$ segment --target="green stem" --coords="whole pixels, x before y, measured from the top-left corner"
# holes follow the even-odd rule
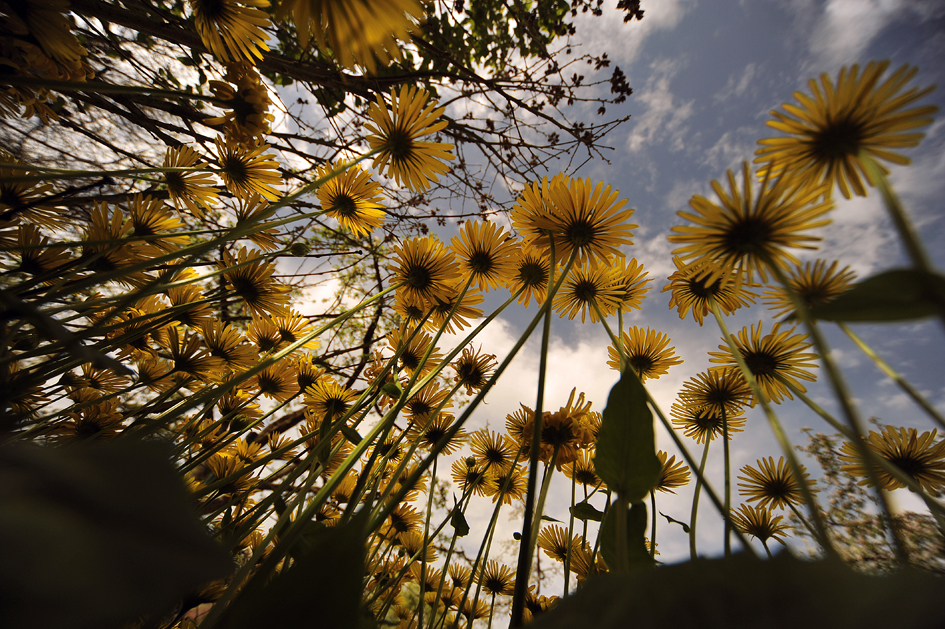
[[[699,501],[701,493],[702,481],[704,477],[704,472],[708,456],[711,439],[706,435],[706,440],[696,482],[691,510],[689,538],[690,554],[691,561],[697,559],[696,530]]]
[[[724,507],[725,511],[724,528],[724,553],[725,557],[731,557],[731,552],[730,536],[731,528],[730,514],[731,512],[731,480],[729,435],[726,410],[723,403],[721,410],[723,433],[724,475]]]
[[[655,497],[655,490],[650,490],[651,504],[651,538],[650,540],[651,544],[650,553],[651,559],[655,559],[656,549],[657,518],[656,502]]]

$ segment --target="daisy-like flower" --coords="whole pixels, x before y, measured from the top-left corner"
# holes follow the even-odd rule
[[[681,211],[677,214],[694,225],[674,226],[668,241],[685,245],[673,251],[687,263],[696,262],[708,265],[704,270],[711,282],[725,274],[744,273],[745,279],[751,281],[756,271],[763,281],[767,281],[767,266],[772,265],[788,270],[788,262],[799,264],[798,260],[786,248],[813,249],[820,238],[803,233],[828,224],[831,220],[822,218],[833,206],[833,201],[824,196],[825,188],[798,186],[789,176],[771,180],[770,173],[762,179],[759,189],[755,193],[749,163],[743,162],[743,186],[741,191],[731,170],[727,172],[730,194],[716,180],[711,183],[720,201],[719,205],[698,194],[689,201],[694,212]]]
[[[582,323],[585,322],[588,311],[593,324],[600,320],[595,305],[605,317],[616,311],[620,303],[622,292],[618,287],[610,268],[594,262],[584,266],[572,269],[554,298],[553,306],[563,319],[566,314],[571,321],[580,311]]]
[[[646,284],[654,280],[646,278],[647,274],[642,265],[634,258],[628,259],[617,257],[611,263],[609,267],[614,281],[614,286],[619,292],[619,307],[628,312],[633,308],[641,309],[641,304],[649,288]]]
[[[409,239],[393,247],[396,263],[390,267],[393,275],[390,281],[394,284],[405,284],[400,289],[408,298],[418,298],[432,307],[436,296],[447,298],[453,287],[460,279],[460,270],[453,253],[432,235]]]
[[[459,286],[455,285],[450,287],[441,294],[434,297],[430,315],[425,325],[426,329],[432,332],[442,328],[446,333],[451,334],[458,332],[470,326],[472,321],[482,316],[482,310],[472,307],[483,302],[484,298],[482,294],[477,292],[475,288],[470,287],[462,294]]]
[[[420,448],[432,449],[444,438],[450,429],[455,419],[453,415],[446,413],[439,413],[434,417],[421,424],[416,423],[412,424],[405,434],[407,441],[418,443]],[[459,449],[466,441],[468,437],[464,429],[460,429],[447,443],[440,452],[445,455],[450,455]]]
[[[707,407],[699,408],[686,403],[678,401],[672,405],[670,411],[673,425],[683,430],[685,436],[692,438],[699,444],[705,443],[706,439],[712,440],[723,435],[724,429],[722,415]],[[733,433],[742,432],[746,422],[743,417],[730,417],[726,415],[725,420],[729,439],[733,438]]]
[[[224,361],[227,367],[235,371],[242,371],[252,366],[257,361],[257,353],[247,342],[242,333],[237,329],[227,324],[217,320],[211,320],[205,322],[201,328],[204,343],[209,350],[211,355]]]
[[[428,188],[431,180],[437,183],[439,174],[447,172],[448,168],[444,161],[456,158],[451,152],[452,144],[423,141],[418,139],[438,132],[447,126],[447,120],[438,120],[446,108],[436,106],[436,102],[429,103],[429,93],[424,90],[404,85],[399,94],[393,89],[391,93],[391,107],[387,107],[379,93],[376,103],[371,103],[369,113],[373,122],[365,124],[369,133],[367,140],[371,149],[379,151],[372,163],[373,168],[386,168],[386,175],[415,192],[422,192]]]
[[[250,226],[258,226],[270,215],[270,203],[260,195],[254,194],[244,199],[239,199],[235,211],[236,222],[235,227]],[[248,240],[264,251],[271,252],[280,248],[279,237],[279,231],[275,228],[259,229],[239,238]]]
[[[403,291],[396,291],[393,310],[402,317],[405,323],[412,327],[418,326],[425,322],[425,319],[428,313],[432,308],[425,300],[414,295],[409,295]]]
[[[449,391],[445,389],[440,389],[436,382],[434,381],[425,386],[405,403],[404,409],[412,420],[417,423],[425,424],[433,412],[439,409],[439,413],[453,407],[452,401],[448,400]]]
[[[695,408],[708,408],[719,415],[724,411],[727,416],[735,416],[741,413],[743,408],[751,404],[752,396],[751,389],[737,368],[731,367],[726,369],[712,369],[708,371],[699,373],[684,384],[679,394],[679,398]]]
[[[91,259],[90,267],[97,272],[108,272],[132,265],[142,260],[141,253],[134,243],[127,240],[133,226],[125,217],[121,209],[116,206],[110,213],[107,203],[96,203],[91,215],[91,220],[83,239],[88,243],[82,246],[82,256]],[[126,276],[119,280],[134,286],[143,280],[140,272],[130,276]]]
[[[529,243],[548,250],[553,241],[556,260],[568,260],[574,251],[576,263],[580,265],[593,261],[606,264],[613,257],[624,257],[618,247],[632,244],[630,230],[638,226],[628,222],[633,213],[632,209],[622,209],[627,200],[618,200],[619,193],[599,182],[595,187],[589,178],[585,180],[559,177],[543,183],[538,197],[536,190],[537,184],[529,188],[530,192],[519,200],[512,212],[513,226],[526,236]]]
[[[50,229],[59,228],[65,224],[66,219],[58,208],[43,202],[44,197],[49,196],[53,188],[52,184],[39,182],[22,182],[8,183],[7,178],[38,175],[33,171],[0,167],[0,222],[23,220],[21,221]],[[22,164],[1,150],[0,157],[7,162]]]
[[[271,102],[267,89],[252,66],[245,64],[231,64],[227,82],[212,80],[207,84],[218,100],[226,101],[227,110],[219,116],[204,119],[204,124],[219,128],[227,137],[231,137],[245,145],[255,145],[269,133],[274,116],[268,112]]]
[[[635,326],[624,332],[622,340],[623,350],[628,365],[644,383],[648,378],[657,378],[667,373],[669,368],[675,365],[682,364],[683,360],[674,354],[675,347],[667,347],[671,341],[667,334],[649,328],[645,329]],[[608,365],[613,369],[619,371],[621,367],[619,354],[616,347],[610,346],[608,350]]]
[[[666,452],[659,450],[657,456],[661,464],[661,470],[654,490],[669,493],[676,494],[673,489],[687,485],[690,479],[691,473],[687,465],[681,459],[677,464],[674,454],[671,458]]]
[[[317,418],[333,421],[344,415],[349,409],[357,396],[356,392],[340,384],[329,378],[323,378],[305,390],[305,402]]]
[[[477,465],[490,471],[499,470],[505,470],[511,467],[518,447],[509,437],[497,432],[492,432],[487,429],[482,429],[470,434],[471,450],[474,456],[474,460]]]
[[[288,301],[289,288],[281,284],[274,279],[275,264],[253,251],[241,248],[235,257],[228,250],[224,252],[223,268],[227,269],[224,273],[224,278],[235,295],[242,299],[246,307],[255,315],[264,316],[271,314],[279,315],[283,313]]]
[[[399,362],[410,375],[419,370],[421,376],[425,375],[440,365],[443,360],[443,354],[435,347],[430,351],[430,355],[423,361],[424,355],[429,351],[432,340],[431,336],[421,331],[414,333],[408,329],[402,330],[395,330],[389,335],[388,344],[391,350],[396,353],[400,351]]]
[[[355,165],[328,180],[318,188],[316,194],[322,207],[331,218],[337,220],[343,230],[351,232],[357,236],[369,234],[375,229],[383,224],[385,213],[380,187],[372,178],[369,172],[362,170],[359,166]],[[330,162],[325,164],[316,171],[317,178],[325,178],[337,168],[338,164]]]
[[[69,262],[71,258],[67,249],[59,247],[49,247],[50,239],[42,235],[38,227],[30,224],[21,224],[16,231],[16,238],[8,252],[13,256],[19,259],[19,263],[15,265],[9,265],[11,272],[21,272],[36,276],[48,273]]]
[[[263,416],[258,404],[252,401],[251,393],[241,389],[236,389],[226,393],[216,402],[216,407],[220,414],[220,419],[223,424],[224,429],[236,433],[243,431]]]
[[[542,462],[550,464],[556,450],[555,467],[560,470],[562,466],[574,461],[577,456],[578,450],[582,445],[581,438],[582,433],[579,426],[579,418],[563,410],[553,413],[549,412],[543,413],[539,443],[539,458]],[[529,456],[532,445],[532,440],[534,429],[534,413],[530,413],[521,433],[522,456]]]
[[[543,303],[547,295],[550,272],[550,260],[541,250],[523,245],[513,261],[513,268],[505,285],[512,294],[520,292],[517,303],[523,304],[526,309],[533,298],[537,304]]]
[[[514,592],[515,572],[508,567],[493,560],[489,560],[486,564],[477,571],[475,581],[481,585],[484,591],[491,596],[504,595],[511,596]]]
[[[731,273],[724,271],[716,271],[710,275],[710,265],[697,263],[687,265],[678,257],[673,257],[677,270],[668,278],[670,283],[662,288],[662,292],[672,291],[668,308],[676,307],[681,319],[685,319],[686,314],[691,310],[695,321],[702,327],[704,317],[710,312],[709,303],[713,299],[723,314],[732,314],[735,310],[754,302],[756,294],[747,289],[747,283],[738,278],[733,278]]]
[[[786,274],[789,289],[801,299],[807,309],[831,301],[847,290],[854,282],[856,275],[848,266],[838,270],[838,262],[834,261],[828,266],[826,260],[816,260],[797,267]],[[794,313],[794,306],[784,286],[776,286],[764,292],[763,301],[779,316]]]
[[[130,220],[132,226],[131,235],[134,238],[150,237],[145,240],[139,240],[135,242],[136,249],[143,255],[156,257],[177,250],[187,242],[187,236],[174,235],[170,232],[184,227],[183,223],[172,214],[161,200],[137,193],[133,196],[128,208]]]
[[[460,234],[452,238],[451,245],[459,263],[464,278],[470,278],[479,289],[487,292],[505,283],[512,272],[515,256],[519,245],[504,228],[488,221],[467,221],[460,230]]]
[[[497,364],[495,355],[481,353],[481,347],[477,350],[467,347],[463,349],[462,355],[452,365],[456,373],[455,382],[464,387],[467,395],[472,395],[486,384]]]
[[[776,171],[785,170],[816,186],[827,184],[831,190],[835,182],[845,198],[851,198],[851,191],[861,197],[867,194],[860,175],[873,185],[863,166],[866,157],[898,164],[908,164],[910,160],[894,150],[917,146],[925,134],[915,131],[932,123],[938,108],[932,104],[906,109],[931,92],[935,86],[922,89],[915,87],[902,92],[906,85],[918,72],[918,68],[904,65],[880,83],[889,65],[889,60],[869,63],[861,74],[857,65],[840,69],[835,85],[826,73],[820,76],[820,86],[814,78],[809,81],[811,95],[794,92],[799,105],[784,104],[785,112],[771,111],[775,120],[767,121],[769,126],[788,135],[760,140],[761,148],[756,151],[756,162],[767,164]]]
[[[281,184],[281,176],[278,171],[279,166],[273,154],[263,153],[270,148],[268,144],[246,147],[233,140],[217,137],[215,141],[218,157],[218,173],[231,194],[240,199],[249,199],[256,193],[270,201],[277,201],[280,196],[275,187]]]
[[[542,528],[538,537],[537,544],[548,556],[560,562],[564,562],[567,556],[569,546],[573,548],[580,545],[579,539],[576,535],[574,540],[570,539],[569,532],[567,528],[556,525],[553,525]]]
[[[816,367],[817,354],[805,352],[811,345],[803,334],[793,334],[795,327],[781,332],[781,323],[776,323],[768,334],[762,337],[763,323],[759,322],[758,327],[743,328],[734,338],[737,349],[755,378],[766,402],[772,401],[779,404],[786,395],[789,399],[793,399],[791,392],[784,380],[802,392],[807,392],[800,380],[815,381],[816,377],[808,370]],[[709,352],[710,362],[730,366],[738,365],[727,343],[719,346],[720,352]],[[752,398],[752,406],[757,401]]]
[[[474,495],[479,496],[484,496],[487,480],[487,476],[484,467],[476,462],[474,458],[470,457],[466,459],[461,459],[453,462],[451,466],[451,475],[453,482],[459,490],[465,493],[470,492]]]
[[[184,207],[197,217],[203,216],[205,208],[212,208],[218,196],[218,190],[215,186],[216,181],[212,173],[195,171],[191,172],[181,171],[163,172],[164,181],[172,204],[179,210]],[[203,166],[200,156],[195,150],[187,146],[182,146],[174,148],[169,147],[165,156],[163,164],[163,168],[197,168]]]
[[[422,526],[423,516],[420,512],[408,505],[401,504],[396,507],[388,517],[388,519],[379,531],[381,535],[390,539],[399,538],[404,534],[412,532],[422,533]]]
[[[278,330],[282,345],[287,346],[308,335],[312,330],[312,326],[308,319],[299,313],[291,309],[285,314],[272,317],[272,324]],[[313,338],[303,344],[301,348],[313,350],[319,348],[321,344],[317,339]]]
[[[308,353],[301,353],[292,356],[292,365],[296,373],[297,383],[300,391],[304,391],[325,376],[325,370],[320,366],[320,362],[314,354]]]
[[[739,470],[746,476],[739,476],[738,480],[745,482],[738,483],[740,495],[747,498],[749,502],[757,502],[757,507],[777,509],[802,504],[803,500],[803,493],[800,485],[783,455],[775,465],[773,457],[758,460],[758,469],[748,465]],[[813,492],[817,491],[802,464],[801,469],[805,481]]]
[[[250,382],[260,393],[268,398],[281,402],[285,402],[299,391],[297,384],[297,377],[288,361],[284,360],[268,366],[254,376]]]
[[[199,286],[195,284],[185,284],[185,285],[168,288],[165,294],[174,309],[174,320],[197,330],[214,319],[214,313],[203,294]],[[187,279],[193,276],[192,272],[186,271],[176,277],[180,280]]]
[[[755,507],[748,504],[742,504],[738,510],[730,513],[730,519],[733,526],[742,533],[756,538],[767,548],[767,541],[772,538],[784,545],[784,536],[790,532],[790,527],[781,523],[783,516],[773,516],[770,511],[762,507]]]
[[[268,37],[263,29],[270,25],[269,15],[259,7],[269,7],[269,0],[241,0],[240,4],[233,0],[189,0],[194,15],[195,25],[203,43],[223,63],[243,61],[254,63],[255,59],[262,59],[262,52],[269,50],[266,41]]]
[[[271,318],[265,315],[261,316],[254,314],[248,327],[247,334],[248,339],[256,346],[261,353],[267,353],[278,349],[282,341],[282,336],[279,330],[273,323]]]
[[[349,69],[360,63],[369,73],[374,74],[378,62],[384,65],[400,57],[396,39],[408,39],[412,23],[411,17],[418,19],[424,15],[421,5],[415,0],[282,0],[276,14],[279,19],[284,19],[291,13],[301,45],[307,47],[312,34],[320,47],[325,52],[330,50],[336,60],[343,66]]]
[[[917,430],[913,428],[886,426],[880,434],[871,430],[864,444],[878,455],[896,466],[906,475],[912,478],[930,495],[940,495],[945,487],[945,440],[936,442],[937,429],[919,434]],[[853,443],[845,442],[841,447],[840,460],[848,464],[841,469],[856,477],[864,477],[858,484],[865,485],[870,484],[866,465]],[[905,487],[903,483],[879,466],[874,466],[873,471],[882,489],[892,490]]]
[[[180,374],[185,374],[202,382],[215,381],[222,376],[225,361],[212,355],[204,346],[201,338],[197,335],[186,331],[180,333],[177,327],[169,327],[162,331],[159,342],[168,350],[174,371]]]
[[[594,451],[590,449],[583,449],[578,454],[574,461],[567,465],[563,466],[562,470],[568,479],[572,479],[577,483],[586,487],[595,488],[599,486],[605,487],[602,481],[596,473],[593,463]]]
[[[490,469],[487,473],[487,479],[484,491],[486,495],[492,498],[494,504],[501,498],[504,504],[512,504],[514,500],[523,500],[526,492],[527,472],[523,465],[516,465],[505,469]]]

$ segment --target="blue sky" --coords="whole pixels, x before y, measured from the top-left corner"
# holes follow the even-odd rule
[[[641,23],[623,24],[619,17],[580,20],[577,38],[584,52],[607,52],[627,75],[634,92],[625,105],[608,108],[608,114],[632,118],[608,137],[610,163],[592,162],[580,174],[617,187],[635,210],[635,244],[625,250],[644,264],[654,282],[642,309],[626,318],[625,325],[651,326],[670,335],[684,363],[649,385],[666,413],[682,383],[709,366],[707,352],[717,349],[722,337],[711,320],[703,328],[667,309],[669,294],[660,292],[673,268],[667,234],[694,193],[714,198],[709,183],[753,157],[759,138],[775,135],[765,124],[771,112],[823,71],[834,77],[843,65],[891,58],[893,69],[905,63],[920,66],[914,85],[945,84],[945,2],[856,0],[800,1],[665,0],[644,3],[645,17]],[[861,278],[906,263],[877,193],[864,199],[838,200],[831,225],[819,231],[823,241],[819,252],[796,252],[803,260],[819,257],[849,265]],[[601,327],[554,319],[546,408],[564,404],[572,387],[587,393],[600,411],[618,374],[606,367],[607,336]],[[939,268],[945,264],[945,222],[940,204],[945,192],[945,125],[939,117],[920,147],[907,151],[914,165],[892,170],[892,178]],[[929,321],[902,325],[856,326],[856,331],[941,409],[945,408],[945,387],[942,380],[945,343],[940,323]],[[829,328],[828,339],[851,384],[863,419],[876,416],[892,424],[930,430],[932,424],[844,336]],[[538,364],[536,343],[530,344],[473,419],[497,429],[520,402],[534,407]],[[749,412],[747,430],[732,441],[733,471],[764,457],[781,454],[760,409]],[[514,311],[481,338],[483,349],[502,357],[536,309]],[[826,431],[826,425],[797,401],[777,408],[795,443],[803,443],[802,426]],[[700,513],[700,552],[719,552],[720,522],[704,497]],[[688,557],[687,540],[661,522],[660,549],[664,562]],[[733,332],[764,319],[766,331],[774,320],[762,305],[729,316],[728,325]],[[660,497],[659,509],[679,519],[688,519],[692,485],[673,497]],[[708,470],[714,486],[721,489],[721,443],[714,444]],[[809,387],[811,397],[832,411],[837,408],[827,388],[819,382]],[[566,504],[561,498],[550,503],[548,515],[566,520]],[[918,502],[900,490],[896,500],[905,508],[919,508]],[[939,89],[924,101],[945,108],[945,91]],[[667,434],[658,434],[659,447],[675,453]],[[515,522],[507,522],[500,531],[510,538]],[[692,440],[685,440],[694,455],[700,450]],[[563,483],[557,488],[562,499],[567,490]],[[488,519],[486,512],[470,521]]]

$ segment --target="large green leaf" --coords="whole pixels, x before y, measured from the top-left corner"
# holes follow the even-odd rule
[[[583,501],[570,508],[570,512],[574,518],[584,521],[590,520],[599,522],[602,521],[603,513],[586,501]]]
[[[634,503],[627,512],[626,520],[627,550],[627,557],[629,564],[625,569],[634,569],[652,566],[654,562],[646,548],[645,535],[647,520],[647,508],[645,503]],[[604,516],[600,532],[600,550],[603,557],[608,566],[616,570],[621,570],[618,560],[617,543],[618,536],[616,510],[620,502],[614,502],[607,510]]]
[[[167,613],[183,596],[211,580],[228,574],[234,567],[228,555],[201,529],[184,485],[169,462],[169,450],[156,444],[116,443],[53,448],[7,445],[0,449],[0,627],[111,627],[135,620],[140,615]]]
[[[761,561],[740,554],[730,559],[700,560],[638,571],[625,575],[607,575],[590,578],[583,588],[550,611],[540,615],[530,627],[537,629],[570,629],[574,627],[593,627],[597,629],[651,628],[708,629],[827,627],[831,629],[862,629],[866,627],[915,629],[945,626],[945,608],[942,604],[943,579],[912,569],[906,569],[890,576],[876,577],[856,573],[843,564],[825,561],[805,562],[792,558],[785,552],[770,561]]]
[[[658,481],[661,465],[656,455],[654,428],[652,414],[647,405],[646,392],[636,375],[628,370],[623,373],[619,382],[612,388],[604,411],[594,461],[596,472],[609,488],[631,503],[642,501]]]
[[[832,301],[811,308],[811,315],[814,319],[850,322],[887,322],[916,319],[935,315],[941,312],[945,299],[945,276],[909,269],[901,269],[884,272],[860,282]]]
[[[359,513],[347,523],[333,527],[310,528],[305,535],[305,552],[297,558],[291,567],[281,573],[260,589],[256,584],[251,583],[242,596],[237,598],[222,618],[220,626],[226,629],[258,629],[263,627],[354,627],[362,621],[360,604],[363,591],[365,531],[366,513]]]

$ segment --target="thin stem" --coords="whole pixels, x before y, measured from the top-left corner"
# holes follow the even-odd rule
[[[724,522],[724,553],[725,557],[731,557],[731,552],[730,536],[731,528],[730,514],[731,510],[731,481],[730,458],[729,433],[725,405],[723,404],[721,408],[723,435],[724,471],[724,507],[726,514]]]
[[[655,495],[655,490],[650,490],[651,506],[651,532],[650,541],[651,545],[650,552],[651,559],[655,559],[656,547],[657,519],[657,515]]]
[[[690,553],[691,560],[697,559],[696,538],[696,530],[699,501],[701,493],[702,481],[704,477],[704,472],[708,456],[711,439],[707,436],[700,465],[699,467],[691,510],[689,539]]]

